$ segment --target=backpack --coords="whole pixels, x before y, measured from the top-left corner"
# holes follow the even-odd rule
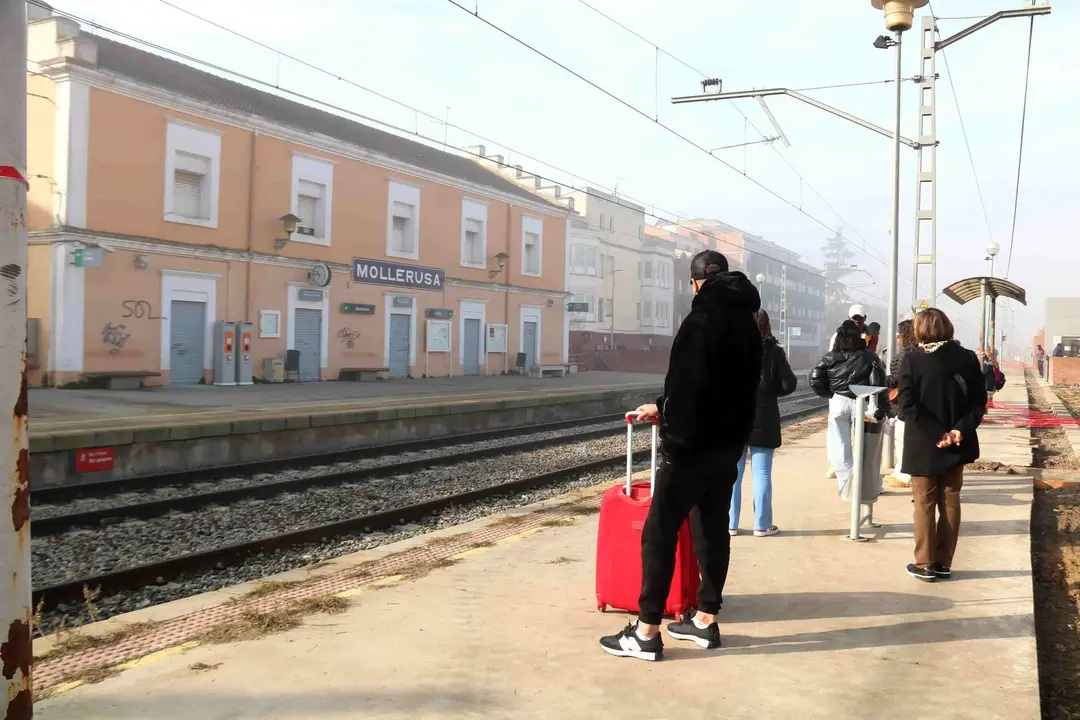
[[[1004,386],[1006,382],[1005,376],[1000,369],[995,367],[994,370],[994,384],[995,390],[1001,390]]]

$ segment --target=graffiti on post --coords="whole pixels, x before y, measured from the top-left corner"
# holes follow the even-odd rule
[[[351,328],[343,327],[339,330],[337,336],[340,342],[346,345],[347,348],[352,349],[355,347],[355,342],[360,336],[360,332]]]
[[[149,301],[141,300],[129,300],[122,301],[123,312],[122,317],[127,318],[158,320],[167,319],[159,315],[155,315],[153,306]]]
[[[108,321],[103,327],[101,333],[102,343],[109,347],[108,351],[111,356],[117,355],[131,337],[124,324],[114,324]]]

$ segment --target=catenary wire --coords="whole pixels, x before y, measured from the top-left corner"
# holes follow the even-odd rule
[[[582,5],[611,22],[668,57],[706,80],[710,76],[656,43],[650,40],[617,19],[597,8],[585,0],[576,0]],[[842,225],[850,228],[863,243],[862,250],[871,257],[876,256],[867,247],[869,241],[859,233],[857,229],[843,217],[799,171],[789,159],[769,142],[769,147],[830,211],[835,215]],[[796,91],[806,91],[879,84],[895,82],[894,78],[881,81],[874,81],[826,85],[808,88],[802,88]],[[763,140],[767,137],[749,118],[735,102],[729,104]],[[884,257],[879,255],[874,258],[883,263],[888,264]],[[653,121],[659,121],[657,116]]]
[[[454,6],[510,39],[552,63],[652,123],[747,179],[762,190],[829,231],[834,232],[835,228],[808,212],[751,176],[744,174],[732,164],[710,153],[709,149],[670,126],[651,117],[647,113],[593,81],[494,23],[468,9],[455,0],[445,0]],[[872,254],[864,245],[860,249],[870,257],[887,266],[884,260]],[[837,233],[842,239],[843,234]],[[850,243],[850,239],[843,238]]]
[[[1034,22],[1034,17],[1030,17],[1028,47],[1026,61],[1024,91],[1022,105],[1022,109],[1019,146],[1016,175],[1016,184],[1014,198],[1014,203],[1008,255],[1005,276],[1007,278],[1011,269],[1011,261],[1013,253],[1016,227],[1020,184],[1025,134],[1027,105],[1029,84]]]
[[[448,122],[443,119],[344,77],[288,53],[283,52],[265,43],[173,3],[168,0],[158,0],[163,4],[194,18],[265,49],[287,58],[303,66],[321,73],[369,93],[426,117],[436,122],[468,134],[480,140],[504,147],[510,152],[525,158],[542,164],[564,174],[584,180],[590,184],[599,187],[604,187],[601,183],[593,182],[575,173],[563,169],[515,149],[503,143],[487,138],[468,129]],[[806,184],[837,216],[845,226],[852,227],[809,183],[804,180],[798,172],[783,155],[778,153],[778,155]],[[158,46],[158,49],[174,54],[194,62],[198,62],[214,68],[222,72],[232,72],[224,68],[217,67],[194,58]],[[880,262],[884,262],[883,258],[877,257],[864,246],[867,241],[852,228],[865,244],[862,249],[868,256],[873,257]],[[626,198],[638,204],[656,208],[654,204],[645,202],[624,194]],[[397,131],[402,131],[402,129],[372,118],[360,116],[367,120],[391,127]],[[764,138],[760,131],[743,113],[743,116],[753,129]],[[653,44],[658,52],[674,57],[661,47]],[[701,72],[682,61],[678,61],[695,72],[704,76]],[[842,233],[836,233],[848,244],[854,245],[843,237]],[[856,83],[859,84],[875,84],[881,81],[873,81],[869,83]],[[846,85],[821,86],[824,87],[843,87]],[[276,82],[272,87],[282,89]],[[631,32],[636,36],[642,38],[639,34]],[[419,135],[419,133],[408,133],[414,135]],[[625,27],[619,22],[620,26]],[[145,44],[152,45],[143,41]]]
[[[81,24],[125,39],[212,69],[243,80],[251,84],[269,87],[302,100],[369,122],[389,128],[405,136],[418,137],[435,146],[442,144],[442,140],[406,130],[394,125],[318,99],[179,52],[89,19],[52,7],[53,13],[73,20]],[[652,212],[648,213],[662,224],[682,227],[721,243],[768,260],[782,264],[793,265],[788,261],[782,260],[766,253],[748,248],[702,229],[697,224],[666,217],[659,213],[666,213],[678,217],[679,214],[653,204],[636,201],[638,205],[648,206]],[[610,202],[610,198],[598,195],[586,188],[582,188],[534,173],[529,173],[540,180],[567,186],[571,191]],[[844,288],[883,302],[884,298],[860,288]],[[811,277],[818,276],[827,278],[825,272],[813,273],[797,268]],[[479,159],[484,157],[480,154],[467,150],[460,151]],[[620,202],[616,199],[614,204],[631,209],[637,209]],[[41,6],[41,0],[27,0],[32,4]],[[635,238],[639,236],[623,233],[615,233]]]
[[[989,238],[993,242],[993,233],[984,196],[975,163],[965,123],[954,82],[953,75],[948,62],[946,51],[942,49],[941,53],[951,93],[957,113],[972,173]],[[935,31],[940,37],[940,33],[935,24]],[[931,5],[931,12],[933,15],[933,9]]]

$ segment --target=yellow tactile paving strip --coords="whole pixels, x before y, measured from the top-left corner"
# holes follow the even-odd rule
[[[298,601],[334,595],[349,598],[407,579],[413,574],[444,562],[454,562],[479,554],[494,546],[508,544],[555,526],[554,521],[569,521],[590,513],[599,507],[600,495],[607,484],[575,492],[561,498],[558,504],[506,520],[496,517],[480,529],[444,537],[361,565],[322,576],[259,598],[239,599],[162,622],[144,632],[132,635],[110,646],[76,651],[42,662],[34,667],[33,676],[36,691],[49,690],[50,695],[68,691],[84,684],[78,677],[102,668],[123,670],[191,649],[201,644],[196,638],[217,625],[223,624],[248,612],[270,612]]]

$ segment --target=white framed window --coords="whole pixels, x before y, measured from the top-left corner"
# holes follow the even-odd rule
[[[609,221],[609,230],[613,232],[615,231],[615,218],[614,216],[610,216]]]
[[[419,260],[419,252],[420,187],[390,180],[388,209],[386,254],[392,257]]]
[[[333,162],[300,153],[293,153],[292,162],[292,187],[291,212],[300,218],[291,240],[327,246],[331,245],[331,231],[333,184]]]
[[[221,131],[177,120],[168,120],[166,136],[166,155],[164,189],[164,217],[166,221],[216,228],[218,220],[221,150]]]
[[[602,212],[599,216],[599,226],[601,230],[605,229],[605,216]]]
[[[260,338],[281,338],[281,312],[276,310],[260,310],[259,333]]]
[[[483,268],[487,266],[486,234],[487,226],[487,204],[463,198],[462,205],[462,223],[461,256],[460,264],[466,267]]]
[[[643,263],[644,273],[644,279],[653,279],[653,262],[648,261]]]
[[[522,217],[522,251],[521,274],[527,276],[542,277],[543,227],[543,220],[527,215]]]
[[[577,303],[583,303],[587,305],[588,309],[585,313],[585,320],[589,322],[596,322],[598,315],[598,308],[596,295],[593,293],[574,293],[571,297],[570,302]]]
[[[653,304],[651,300],[646,300],[641,304],[643,305],[642,312],[642,320],[651,320],[653,316]]]
[[[598,271],[597,264],[597,252],[595,247],[576,245],[571,248],[571,274],[593,276],[602,275],[602,271]]]

